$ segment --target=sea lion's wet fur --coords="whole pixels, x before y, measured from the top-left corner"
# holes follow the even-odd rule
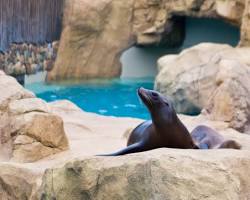
[[[127,147],[115,153],[105,155],[107,156],[115,156],[139,152],[165,147],[171,148],[192,149],[197,148],[192,139],[187,129],[178,117],[172,105],[169,100],[159,93],[155,91],[141,88],[137,91],[139,96],[148,109],[151,115],[152,120],[146,121],[137,126],[131,133],[128,139],[127,143]]]
[[[201,149],[215,149],[224,148],[241,149],[241,145],[235,141],[233,140],[227,140],[221,135],[210,127],[203,125],[199,125],[201,126],[197,126],[191,133],[193,140],[197,146]]]

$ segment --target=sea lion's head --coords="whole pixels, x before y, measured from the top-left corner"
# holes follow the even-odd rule
[[[173,106],[171,102],[159,92],[153,90],[149,90],[141,87],[141,88],[138,89],[138,94],[143,103],[144,103],[150,112],[153,119],[153,116],[159,116],[165,120],[168,119],[168,121],[173,121],[177,116]]]

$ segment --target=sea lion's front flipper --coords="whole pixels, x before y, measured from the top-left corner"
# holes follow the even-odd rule
[[[99,156],[116,156],[123,155],[127,154],[141,152],[146,150],[144,149],[142,144],[140,143],[134,143],[119,151],[114,153],[108,154],[96,155]]]
[[[233,140],[227,140],[223,142],[219,147],[220,148],[226,148],[237,149],[241,149],[241,145],[237,142]]]

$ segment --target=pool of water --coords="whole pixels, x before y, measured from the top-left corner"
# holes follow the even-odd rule
[[[110,116],[129,117],[133,117],[145,119],[149,119],[149,115],[146,108],[139,99],[137,93],[137,88],[142,87],[149,89],[153,89],[153,78],[144,78],[142,79],[125,79],[103,80],[94,80],[86,82],[71,85],[65,84],[55,85],[51,84],[47,84],[42,81],[41,82],[29,83],[25,85],[26,88],[34,92],[38,97],[50,102],[57,100],[61,100],[65,99],[69,100],[73,102],[81,108],[86,111],[100,114]]]

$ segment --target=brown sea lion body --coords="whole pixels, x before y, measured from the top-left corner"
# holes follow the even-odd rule
[[[148,109],[151,115],[152,120],[146,121],[137,126],[131,133],[127,143],[127,147],[115,153],[105,155],[107,156],[115,156],[139,152],[165,147],[171,148],[192,149],[197,148],[192,139],[187,129],[178,117],[174,109],[169,100],[156,91],[149,90],[142,88],[138,89],[138,94],[141,99]]]
[[[199,125],[201,126],[197,126],[191,133],[191,136],[196,145],[200,148],[198,149],[214,149],[225,148],[240,149],[241,147],[241,145],[237,142],[233,140],[227,140],[221,135],[210,127],[203,125]]]

